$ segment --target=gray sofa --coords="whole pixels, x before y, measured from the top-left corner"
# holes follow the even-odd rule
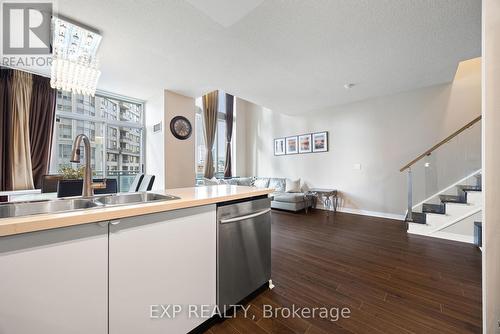
[[[250,177],[239,177],[239,178],[212,180],[205,179],[196,185],[210,185],[225,184],[247,186],[253,186],[261,188],[271,188],[275,189],[275,192],[271,194],[272,199],[271,204],[271,208],[292,211],[300,211],[309,208],[311,205],[310,201],[305,200],[304,192],[286,192],[286,178],[280,178]]]
[[[271,194],[272,198],[271,205],[272,208],[290,211],[297,211],[302,210],[308,208],[311,204],[305,200],[304,192],[286,192],[286,178],[259,178],[254,179],[254,186],[265,188],[274,188],[275,192]]]

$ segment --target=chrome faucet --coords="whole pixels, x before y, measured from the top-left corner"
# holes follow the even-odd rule
[[[84,155],[85,161],[83,182],[82,193],[82,197],[92,197],[94,194],[94,189],[102,189],[106,188],[106,181],[102,182],[92,182],[91,155],[91,151],[90,142],[88,138],[85,134],[79,134],[75,139],[73,145],[72,153],[70,161],[74,163],[80,163],[81,159],[80,145],[82,140],[84,144]]]

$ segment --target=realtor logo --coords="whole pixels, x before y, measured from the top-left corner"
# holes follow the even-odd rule
[[[2,12],[3,10],[3,33],[2,37],[3,47],[3,54],[17,55],[38,54],[50,54],[50,48],[51,21],[52,13],[52,3],[20,3],[13,2],[9,3],[3,3]]]

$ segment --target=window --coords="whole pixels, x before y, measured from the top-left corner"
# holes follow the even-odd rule
[[[143,114],[144,107],[143,103],[99,94],[93,97],[58,91],[56,106],[56,119],[51,161],[50,172],[56,174],[63,167],[77,167],[69,161],[70,159],[73,141],[77,135],[83,133],[87,135],[91,143],[91,165],[96,176],[118,179],[119,191],[127,191],[136,174],[143,170],[144,153],[143,146],[144,131]],[[82,146],[82,163],[84,158],[84,151]]]
[[[217,145],[216,150],[216,154],[214,154],[216,161],[216,168],[215,170],[217,175],[222,175],[223,177],[224,172],[226,156],[225,157],[226,145],[226,120],[218,119],[217,126],[216,138],[217,136],[216,143]]]
[[[59,128],[59,139],[71,139],[72,131],[72,123],[71,119],[63,118],[61,118],[58,126]]]
[[[226,97],[224,92],[219,90],[218,93],[218,111],[216,135],[213,151],[215,174],[216,178],[223,178],[226,158],[226,102],[225,104]],[[198,179],[203,178],[205,165],[206,153],[203,118],[203,104],[202,99],[200,96],[196,101],[195,129],[196,151],[196,178]],[[235,136],[234,134],[235,130],[233,126],[233,144]],[[237,117],[233,115],[233,123]]]

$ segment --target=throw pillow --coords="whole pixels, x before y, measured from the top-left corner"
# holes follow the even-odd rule
[[[284,192],[285,190],[286,183],[284,178],[271,178],[269,182],[269,183],[268,187],[271,188],[275,189],[275,192]]]
[[[285,192],[292,193],[297,193],[301,191],[300,188],[300,178],[296,180],[292,180],[286,179],[286,183]]]
[[[204,178],[204,185],[208,186],[213,185],[217,185],[219,184],[218,180],[214,177],[212,179]]]
[[[269,184],[269,179],[267,178],[259,178],[254,181],[254,186],[258,188],[267,188]]]

